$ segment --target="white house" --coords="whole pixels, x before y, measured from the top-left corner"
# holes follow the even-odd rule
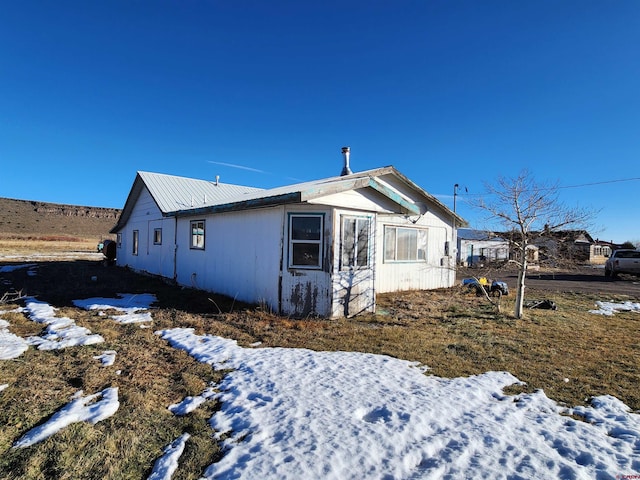
[[[265,304],[276,312],[297,317],[312,315],[327,317],[349,316],[375,309],[376,293],[415,289],[450,287],[455,283],[456,228],[465,222],[434,197],[419,187],[391,166],[357,173],[350,173],[346,148],[344,175],[267,190],[146,172],[138,172],[118,222],[111,232],[117,234],[117,264],[172,279],[179,284],[227,295],[244,302]]]
[[[501,236],[495,235],[491,232],[464,228],[460,228],[457,233],[457,241],[458,263],[463,266],[471,267],[478,266],[483,266],[488,263],[499,262],[507,262],[509,259],[509,241]]]

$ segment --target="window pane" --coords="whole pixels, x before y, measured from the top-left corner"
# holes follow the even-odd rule
[[[310,216],[308,217],[291,217],[291,240],[321,240],[321,216]]]
[[[356,220],[353,218],[344,218],[343,221],[342,260],[342,267],[354,266],[355,248],[355,238]]]
[[[191,225],[192,234],[191,245],[192,248],[204,248],[204,236],[205,232],[204,227],[204,221],[199,221],[197,222],[192,222]]]
[[[416,230],[397,228],[397,254],[396,259],[405,261],[416,260],[417,258],[417,234]]]
[[[133,249],[132,251],[133,255],[137,255],[138,253],[138,232],[139,231],[135,230],[133,232]]]
[[[315,243],[294,243],[292,246],[292,264],[296,265],[319,266],[320,262],[320,245]]]
[[[392,227],[385,227],[385,233],[384,237],[385,251],[384,259],[390,261],[395,260],[396,242],[396,229]]]
[[[417,236],[417,260],[426,260],[427,242],[427,232],[424,230],[416,230]]]
[[[356,265],[360,267],[368,266],[369,262],[368,247],[369,249],[369,219],[358,219],[357,222],[357,260]]]

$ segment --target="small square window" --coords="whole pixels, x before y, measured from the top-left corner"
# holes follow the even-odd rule
[[[289,218],[289,268],[321,268],[322,264],[323,238],[323,216],[318,214],[314,215],[291,214]]]
[[[205,249],[205,222],[206,221],[202,220],[190,222],[191,230],[191,239],[190,248],[195,249]]]

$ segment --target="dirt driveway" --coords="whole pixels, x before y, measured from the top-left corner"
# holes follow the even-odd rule
[[[546,271],[529,271],[526,280],[526,286],[531,289],[561,292],[571,292],[595,294],[612,294],[627,295],[633,298],[640,299],[640,279],[633,276],[622,275],[614,280],[605,278],[603,269],[591,268],[584,268],[579,270],[554,272]],[[515,290],[517,279],[517,273],[514,269],[507,271],[495,271],[484,275],[494,280],[500,280],[507,283],[511,291]],[[464,278],[475,275],[483,275],[481,271],[469,269],[458,270],[458,277],[460,281]]]

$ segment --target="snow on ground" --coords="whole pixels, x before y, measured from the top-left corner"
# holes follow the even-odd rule
[[[94,359],[99,360],[100,360],[103,366],[111,366],[114,364],[117,352],[113,350],[107,350],[102,353],[102,354],[97,356],[93,356]]]
[[[24,269],[26,268],[31,269],[32,267],[36,267],[36,264],[30,264],[26,263],[28,264],[21,264],[11,265],[1,266],[0,269],[0,273],[9,273],[19,269]]]
[[[100,311],[114,309],[125,313],[122,315],[116,315],[109,317],[122,324],[133,323],[147,322],[152,321],[151,314],[147,311],[157,300],[154,294],[118,294],[119,298],[92,298],[81,300],[74,300],[73,304],[86,310],[96,310]]]
[[[195,335],[192,329],[172,329],[156,332],[172,345],[219,369],[233,369],[219,386],[221,410],[209,421],[218,433],[231,432],[231,437],[224,441],[226,452],[222,459],[207,469],[206,478],[326,478],[345,479],[377,478],[611,478],[640,471],[640,416],[630,412],[624,404],[611,397],[597,397],[591,407],[564,409],[546,397],[542,391],[513,397],[504,395],[501,389],[519,381],[508,372],[491,372],[466,378],[447,379],[424,375],[424,370],[413,363],[384,356],[349,352],[317,352],[301,349],[269,348],[243,349],[234,341],[218,337]],[[576,412],[593,423],[582,422],[567,415]]]
[[[148,480],[169,480],[178,467],[178,461],[184,449],[186,441],[191,437],[188,433],[184,433],[164,449],[164,453],[154,464],[151,475],[148,478]]]
[[[194,410],[206,401],[216,397],[216,390],[212,387],[208,387],[201,395],[185,397],[180,403],[171,405],[167,408],[175,415],[180,416],[186,415]]]
[[[8,329],[10,323],[5,320],[0,319],[0,360],[7,360],[18,357],[27,350],[29,345],[23,338],[12,333]],[[5,312],[0,311],[0,315]]]
[[[631,311],[640,312],[640,303],[628,301],[622,303],[608,302],[597,301],[595,305],[599,308],[596,310],[590,310],[589,313],[605,315],[609,316],[613,315],[618,312],[625,311]]]
[[[10,386],[7,384],[0,384],[0,392],[1,392]]]
[[[17,441],[13,445],[14,448],[22,448],[30,446],[47,438],[73,423],[84,421],[94,424],[111,416],[119,409],[118,388],[111,387],[97,393],[82,398],[82,391],[77,392],[72,401],[58,411],[46,422],[30,430]]]
[[[55,313],[56,309],[47,303],[30,298],[26,300],[25,309],[31,320],[48,325],[41,336],[33,336],[26,339],[29,344],[35,346],[41,350],[51,350],[65,348],[73,346],[94,344],[104,342],[104,338],[97,334],[93,334],[89,329],[79,326],[71,319],[67,317],[56,317]]]

